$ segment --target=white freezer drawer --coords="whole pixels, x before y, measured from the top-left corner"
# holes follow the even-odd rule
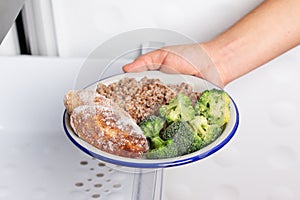
[[[56,199],[66,200],[95,199],[127,200],[131,199],[136,181],[136,174],[125,168],[115,166],[94,159],[78,150],[67,138],[62,127],[62,117],[64,109],[63,102],[63,97],[66,92],[73,87],[73,83],[83,61],[82,59],[66,59],[30,57],[24,56],[13,58],[0,58],[0,89],[1,93],[0,108],[0,158],[0,199],[14,200],[19,199],[29,200]]]
[[[114,171],[107,163],[104,167],[102,162],[92,159],[78,150],[67,140],[62,128],[62,116],[64,108],[62,103],[62,99],[66,91],[72,88],[83,59],[69,59],[30,57],[20,57],[0,58],[0,90],[1,94],[0,105],[0,199],[12,200],[17,199],[102,199],[119,200],[131,198],[134,178],[131,174]],[[300,60],[297,56],[300,49],[296,49],[278,59],[232,83],[226,88],[237,103],[240,113],[240,125],[237,133],[227,146],[212,156],[189,166],[164,169],[163,194],[163,200],[199,199],[216,200],[282,200],[295,200],[300,198],[300,193],[298,189],[300,184],[299,170],[300,166],[299,132],[298,128],[300,108],[300,85],[297,81],[300,73]],[[115,70],[120,73],[120,68]]]
[[[299,128],[300,120],[299,116],[300,110],[300,55],[299,47],[273,61],[228,85],[226,89],[232,96],[237,104],[240,114],[240,124],[236,134],[230,142],[222,149],[211,157],[189,166],[171,169],[165,171],[164,185],[164,193],[168,200],[179,200],[183,199],[230,200],[296,200],[300,199],[300,175],[299,171],[300,167],[300,133]]]

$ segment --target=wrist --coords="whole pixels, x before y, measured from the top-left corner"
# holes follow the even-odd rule
[[[219,43],[215,41],[211,41],[204,43],[200,44],[203,49],[211,60],[214,66],[219,74],[221,81],[223,86],[227,85],[231,80],[232,82],[232,74],[228,66],[230,62],[230,56],[231,52],[225,46],[227,45],[222,45]]]

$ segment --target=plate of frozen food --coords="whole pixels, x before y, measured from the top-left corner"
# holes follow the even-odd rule
[[[201,160],[211,155],[226,145],[236,133],[239,122],[239,113],[236,104],[231,96],[224,90],[203,79],[194,76],[178,74],[168,74],[158,71],[146,71],[137,73],[126,73],[106,78],[94,83],[83,89],[69,91],[65,94],[64,101],[65,109],[63,117],[63,124],[66,135],[79,149],[97,159],[110,163],[123,166],[138,168],[162,168],[182,165]]]

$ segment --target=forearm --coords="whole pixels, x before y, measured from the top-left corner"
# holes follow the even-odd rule
[[[290,49],[294,47],[300,43],[300,0],[267,0],[226,31],[211,41],[202,44],[203,47],[207,52],[217,67],[221,75],[225,85],[231,81],[239,77],[260,66]]]

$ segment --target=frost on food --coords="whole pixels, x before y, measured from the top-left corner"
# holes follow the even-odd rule
[[[107,98],[99,94],[95,91],[91,92],[90,90],[79,90],[75,91],[67,92],[67,97],[65,97],[65,105],[68,106],[70,113],[70,123],[75,133],[83,140],[97,148],[106,152],[121,156],[130,157],[141,157],[149,148],[145,137],[139,127],[127,112],[126,112]]]
[[[68,92],[64,99],[65,106],[70,116],[70,123],[75,133],[82,139],[91,145],[103,151],[120,156],[135,158],[147,158],[154,159],[175,157],[196,151],[214,141],[221,133],[229,119],[230,115],[229,104],[230,100],[226,94],[216,90],[208,91],[204,91],[203,97],[200,92],[196,92],[192,86],[184,82],[177,84],[165,84],[158,79],[150,79],[145,77],[140,80],[132,78],[125,78],[107,85],[102,83],[98,83],[96,90],[73,90]]]
[[[167,103],[175,96],[180,93],[190,96],[192,102],[196,102],[200,94],[201,93],[193,91],[193,87],[187,83],[175,84],[165,84],[158,79],[152,79],[145,77],[138,81],[133,78],[124,78],[117,82],[107,85],[100,83],[97,87],[97,92],[102,95],[110,99],[131,115],[131,116],[137,123],[151,115],[156,113],[161,106]]]

